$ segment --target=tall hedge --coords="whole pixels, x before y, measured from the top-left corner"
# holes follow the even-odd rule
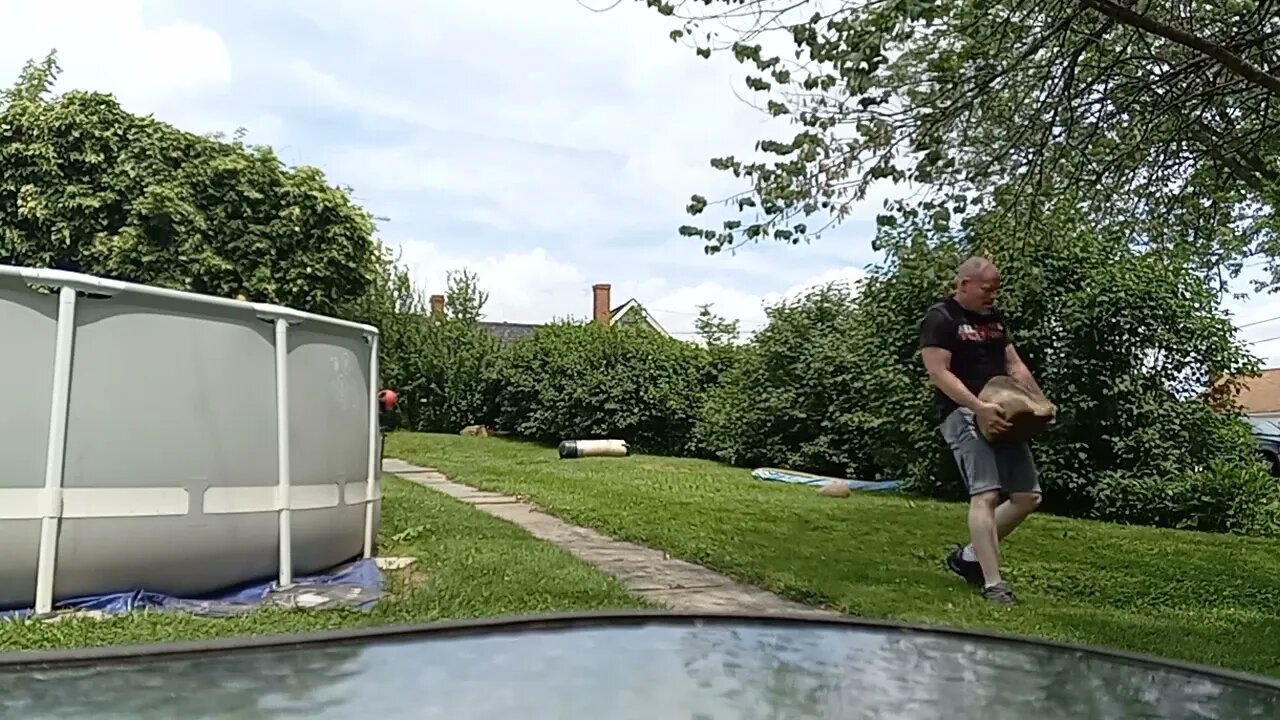
[[[422,354],[416,358],[412,366],[414,374],[406,388],[405,395],[409,403],[408,410],[412,415],[412,427],[420,431],[454,433],[469,425],[489,423],[496,411],[497,387],[493,373],[500,359],[498,342],[493,336],[470,321],[456,318],[429,319],[421,318],[420,343]]]
[[[854,296],[848,287],[832,286],[768,309],[768,323],[724,374],[722,383],[709,391],[698,431],[699,440],[722,460],[741,465],[783,465],[827,474],[859,473],[864,469],[868,448],[864,431],[877,420],[863,390],[867,374],[864,357],[852,350],[860,336]]]
[[[618,438],[628,441],[636,451],[664,454],[683,454],[689,450],[707,371],[705,352],[695,345],[666,337],[644,326],[607,327],[592,323],[558,322],[539,328],[533,336],[504,350],[493,370],[497,427],[550,443],[566,439]]]

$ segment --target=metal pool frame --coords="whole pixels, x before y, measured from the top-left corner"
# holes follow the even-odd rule
[[[273,325],[277,451],[277,484],[273,490],[253,495],[255,510],[276,512],[278,520],[278,582],[282,587],[293,583],[292,511],[317,506],[305,494],[307,487],[294,488],[291,482],[288,407],[289,402],[288,339],[291,326],[302,324],[343,329],[363,336],[369,352],[368,443],[367,474],[359,502],[364,503],[363,558],[371,558],[374,541],[374,503],[380,500],[380,430],[378,421],[379,331],[375,327],[270,304],[243,301],[109,279],[68,271],[0,265],[0,279],[17,280],[32,286],[56,288],[57,305],[51,405],[43,483],[41,488],[0,488],[0,522],[6,519],[39,519],[41,523],[33,609],[38,616],[52,612],[60,523],[65,518],[109,518],[139,515],[137,508],[154,502],[155,488],[63,489],[63,478],[76,326],[76,310],[81,294],[103,297],[130,296],[139,299],[178,301],[194,305],[236,310]]]

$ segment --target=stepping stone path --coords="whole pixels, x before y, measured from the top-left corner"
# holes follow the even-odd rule
[[[513,497],[477,489],[454,482],[435,469],[414,466],[399,459],[383,459],[383,471],[465,502],[486,513],[517,525],[535,537],[551,543],[621,581],[628,590],[669,609],[684,612],[745,612],[765,614],[778,613],[823,617],[840,616],[837,612],[794,602],[757,587],[741,583],[699,565],[672,558],[662,551],[614,539],[587,528],[569,524]]]

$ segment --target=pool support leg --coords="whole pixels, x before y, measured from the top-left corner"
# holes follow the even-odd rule
[[[274,345],[275,355],[276,405],[277,417],[277,463],[278,469],[277,504],[279,523],[279,572],[278,585],[285,588],[293,583],[291,531],[291,484],[288,385],[288,319],[277,317],[274,321],[275,339]]]
[[[63,486],[70,389],[73,361],[77,293],[74,288],[64,286],[59,289],[59,297],[54,356],[50,415],[43,495],[41,499],[41,532],[37,568],[37,577],[34,610],[36,615],[45,615],[52,611],[60,521],[63,513],[62,490]]]
[[[377,493],[377,485],[381,471],[379,407],[379,336],[371,334],[368,338],[370,348],[369,383],[370,403],[368,463],[365,498],[364,521],[363,558],[368,559],[373,556],[374,536],[374,504]]]

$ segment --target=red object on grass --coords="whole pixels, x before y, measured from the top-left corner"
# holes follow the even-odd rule
[[[379,392],[378,397],[380,403],[383,411],[389,411],[395,407],[398,398],[396,392],[387,388]]]

